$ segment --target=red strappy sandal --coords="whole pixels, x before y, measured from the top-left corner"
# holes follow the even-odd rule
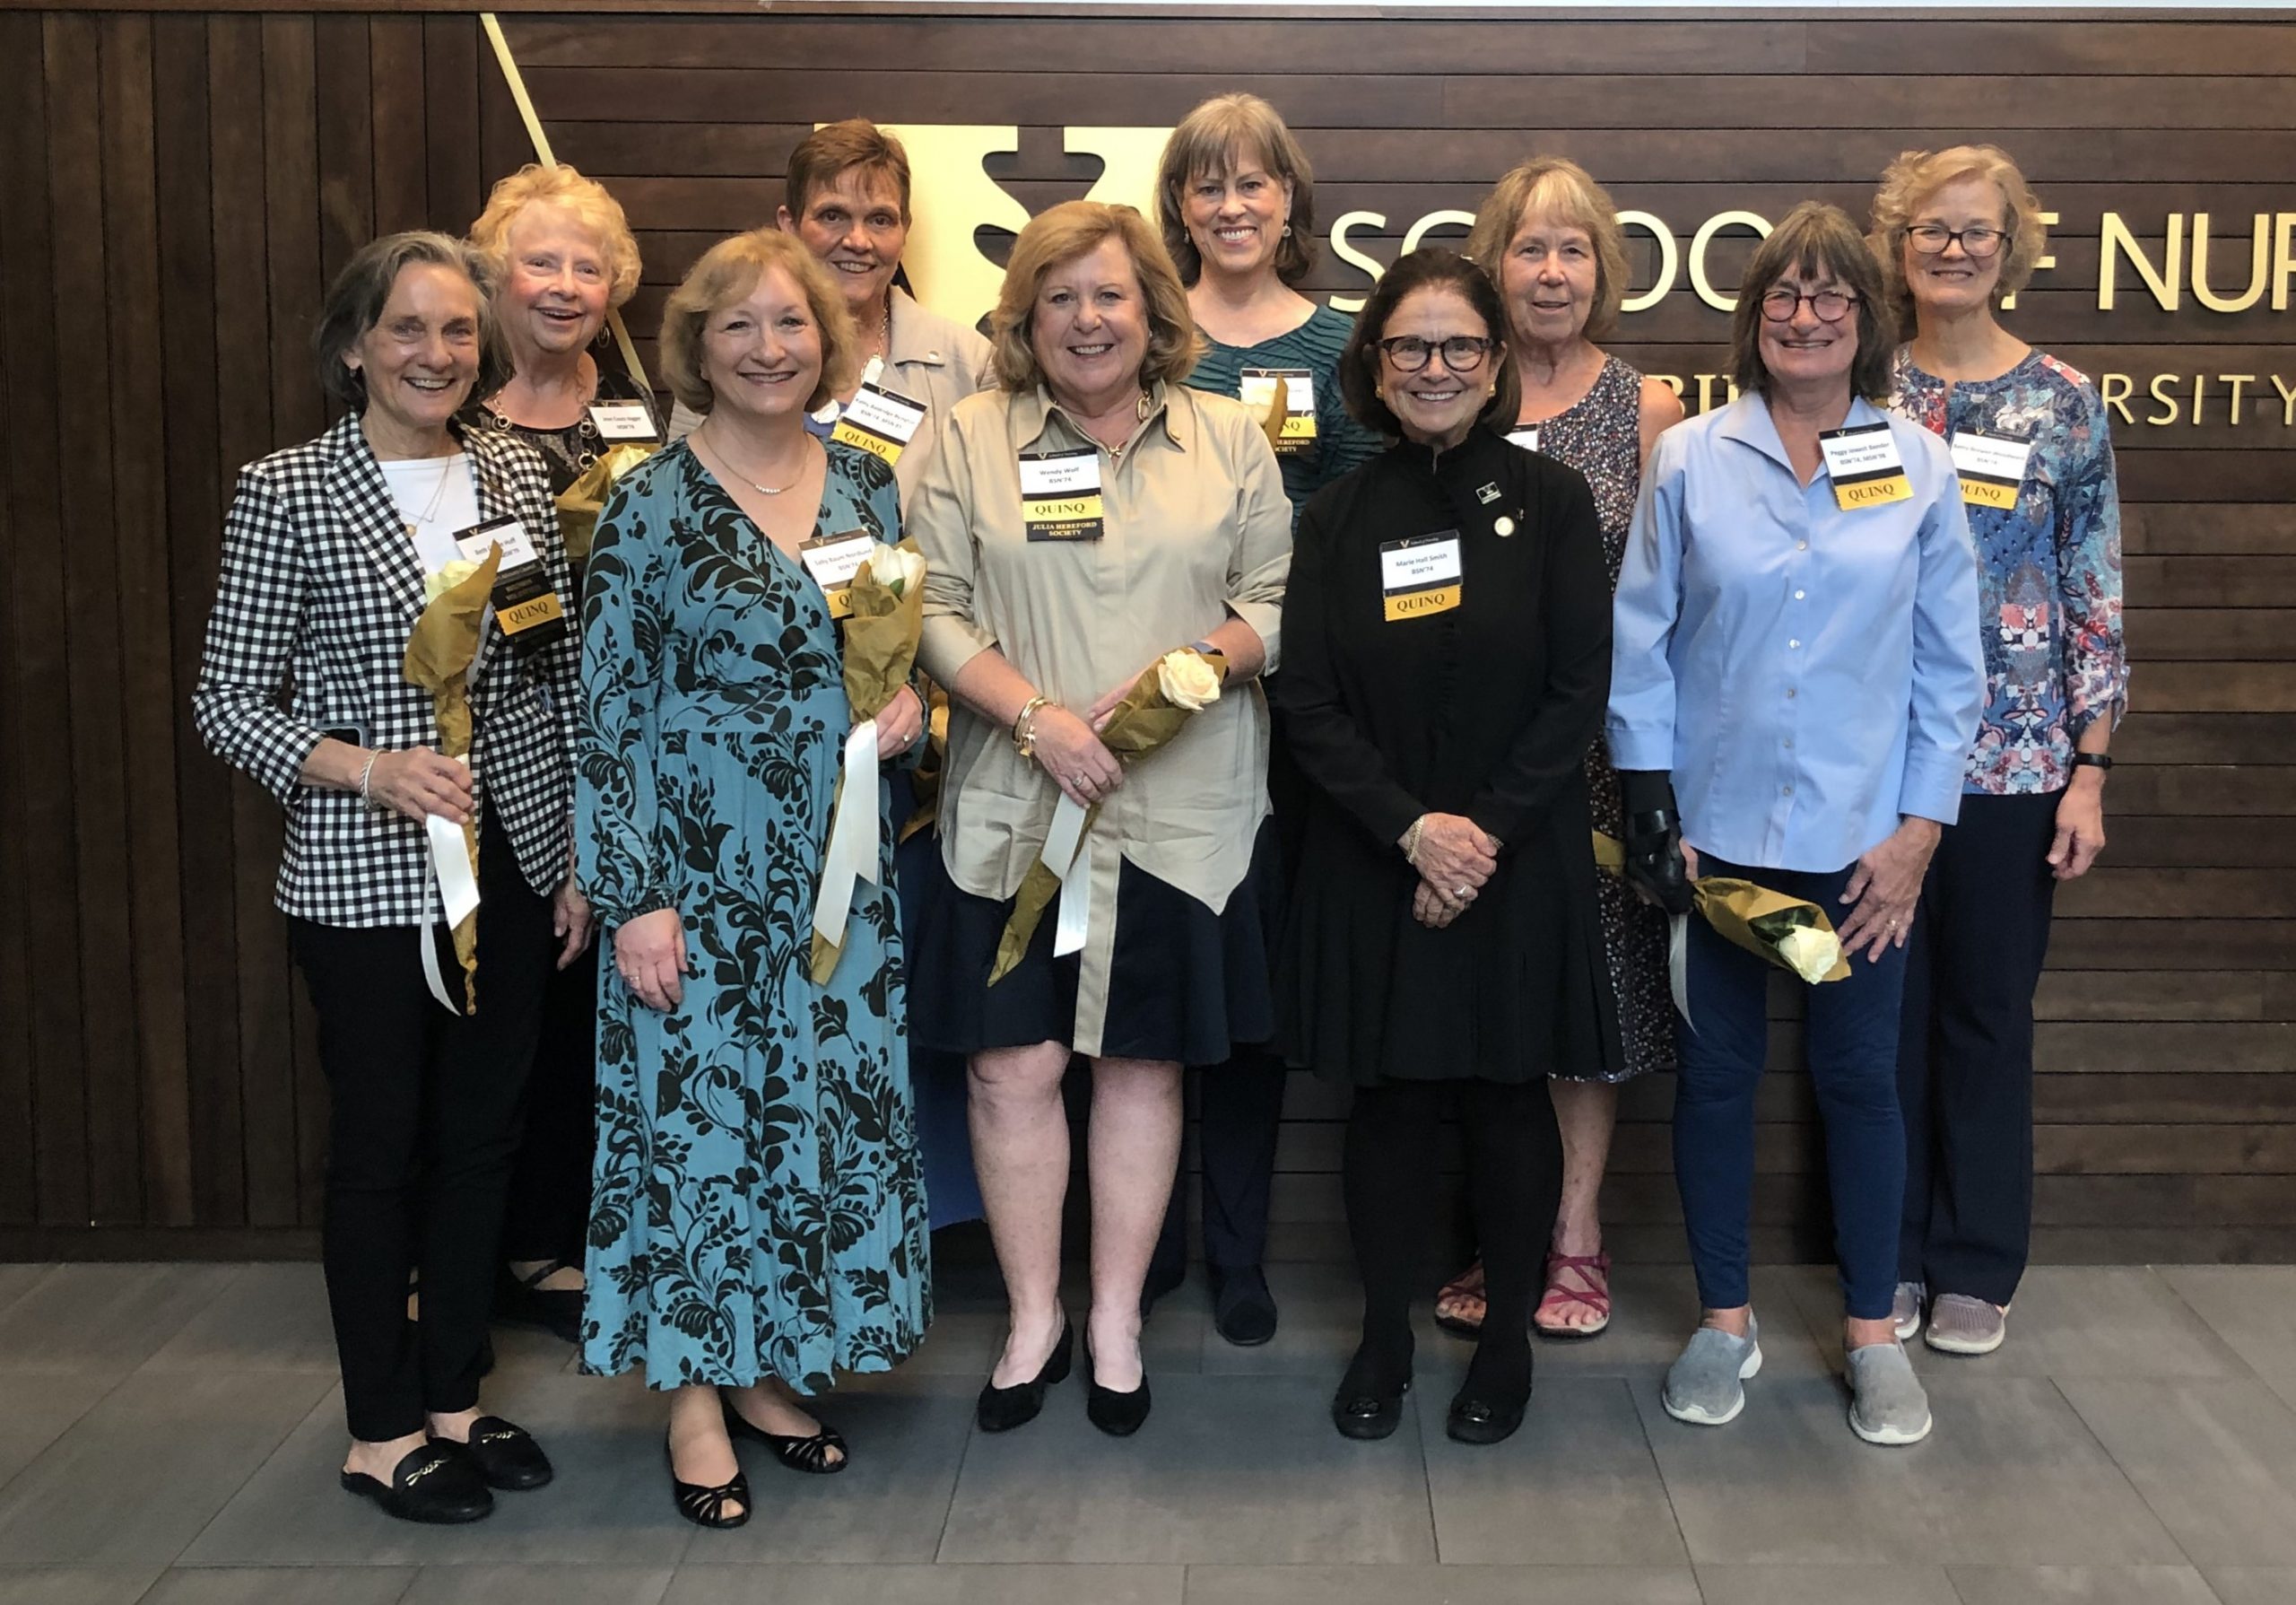
[[[1546,1286],[1532,1321],[1535,1330],[1544,1337],[1565,1340],[1589,1339],[1607,1329],[1613,1311],[1608,1282],[1611,1260],[1607,1252],[1577,1256],[1551,1251],[1546,1260]],[[1551,1324],[1541,1317],[1551,1308],[1562,1309],[1575,1302],[1593,1310],[1600,1319],[1588,1325]],[[1585,1287],[1566,1284],[1561,1278],[1564,1271],[1577,1271]]]

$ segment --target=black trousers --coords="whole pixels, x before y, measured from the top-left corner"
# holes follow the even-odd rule
[[[596,1034],[598,1016],[599,946],[596,943],[564,971],[552,970],[544,992],[536,1051],[526,1093],[523,1133],[510,1184],[502,1237],[502,1257],[510,1260],[556,1260],[579,1269],[584,1262],[592,1186],[596,1123]]]
[[[1238,1045],[1228,1063],[1191,1072],[1198,1088],[1198,1137],[1204,1260],[1208,1267],[1222,1274],[1257,1269],[1265,1257],[1272,1181],[1288,1071],[1282,1060],[1265,1045]],[[1183,1157],[1152,1261],[1150,1282],[1177,1282],[1187,1262],[1187,1203]]]
[[[1959,823],[1945,832],[1931,864],[1909,946],[1898,1071],[1908,1149],[1899,1279],[1926,1283],[1933,1294],[1962,1294],[2005,1306],[2013,1298],[2029,1255],[2033,1191],[2033,997],[2046,959],[2055,884],[2047,862],[2061,793],[1963,797]]]
[[[422,1430],[427,1412],[453,1413],[475,1405],[504,1206],[552,943],[551,903],[525,885],[509,840],[488,815],[482,837],[476,1014],[450,1016],[430,994],[422,973],[417,927],[350,929],[291,919],[291,942],[317,1010],[321,1064],[331,1095],[323,1259],[352,1435],[383,1442]],[[444,924],[430,928],[450,996],[459,997],[461,973]],[[409,1273],[420,1271],[420,1322],[406,1319]]]
[[[1364,1288],[1366,1347],[1408,1355],[1410,1304],[1432,1284],[1427,1255],[1434,1236],[1443,1113],[1456,1097],[1475,1234],[1483,1249],[1488,1312],[1483,1328],[1485,1346],[1527,1345],[1528,1319],[1560,1197],[1562,1153],[1547,1082],[1542,1079],[1505,1086],[1476,1079],[1388,1083],[1356,1088],[1345,1138],[1343,1185],[1346,1217]]]

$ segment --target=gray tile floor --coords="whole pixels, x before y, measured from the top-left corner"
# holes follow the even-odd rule
[[[1262,1350],[1225,1348],[1194,1287],[1161,1305],[1149,1332],[1157,1411],[1139,1438],[1117,1443],[1090,1430],[1073,1382],[1030,1429],[994,1439],[972,1432],[970,1401],[1002,1332],[991,1278],[944,1278],[941,1319],[925,1349],[896,1375],[857,1382],[826,1408],[857,1447],[852,1470],[834,1479],[797,1479],[757,1463],[758,1516],[739,1532],[701,1535],[676,1519],[662,1483],[658,1406],[635,1381],[582,1378],[563,1345],[506,1331],[488,1403],[537,1430],[561,1468],[557,1483],[466,1529],[396,1524],[334,1487],[343,1429],[317,1273],[309,1265],[0,1267],[0,1605],[1782,1605],[1855,1599],[1864,1605],[2283,1605],[2296,1599],[2296,1267],[2040,1269],[2028,1278],[2003,1353],[1971,1362],[1915,1350],[1939,1420],[1932,1441],[1907,1451],[1865,1447],[1844,1426],[1836,1292],[1825,1270],[1775,1267],[1756,1275],[1767,1363],[1739,1422],[1718,1432],[1679,1426],[1659,1410],[1656,1390],[1694,1303],[1685,1271],[1622,1269],[1617,1322],[1596,1342],[1540,1347],[1538,1392],[1526,1429],[1499,1449],[1465,1449],[1443,1437],[1440,1418],[1466,1350],[1425,1324],[1405,1428],[1378,1445],[1340,1441],[1323,1410],[1353,1339],[1354,1291],[1338,1267],[1276,1267],[1283,1330]]]

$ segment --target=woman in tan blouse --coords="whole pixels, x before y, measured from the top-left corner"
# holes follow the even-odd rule
[[[980,1186],[1011,1304],[1011,1331],[978,1408],[983,1430],[1006,1430],[1031,1419],[1070,1365],[1072,1337],[1058,1299],[1060,1218],[1071,1158],[1059,1086],[1073,1051],[1092,1060],[1091,1419],[1118,1436],[1137,1429],[1150,1403],[1139,1352],[1140,1293],[1178,1160],[1182,1063],[1215,1064],[1268,1034],[1267,711],[1256,676],[1274,664],[1292,519],[1273,449],[1244,407],[1181,385],[1200,345],[1178,275],[1152,227],[1133,209],[1076,201],[1049,209],[1022,231],[991,325],[997,386],[959,403],[909,508],[909,528],[929,562],[921,664],[954,698],[940,829],[944,885],[928,898],[915,959],[916,1017],[926,1045],[970,1054],[970,1123]],[[1079,861],[1090,889],[1082,952],[1055,956],[1057,915],[1048,911],[1020,966],[991,986],[988,978],[1013,895],[1041,851],[1062,796],[1100,810]],[[1228,663],[1227,688],[1162,748],[1123,768],[1098,737],[1099,725],[1144,668],[1173,648],[1216,649]],[[1057,483],[1075,518],[1050,519],[1044,488]]]

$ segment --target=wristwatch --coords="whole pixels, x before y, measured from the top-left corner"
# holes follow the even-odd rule
[[[2091,767],[2102,771],[2109,771],[2114,765],[2114,760],[2108,755],[2076,752],[2071,758],[2070,763],[2073,768]]]

